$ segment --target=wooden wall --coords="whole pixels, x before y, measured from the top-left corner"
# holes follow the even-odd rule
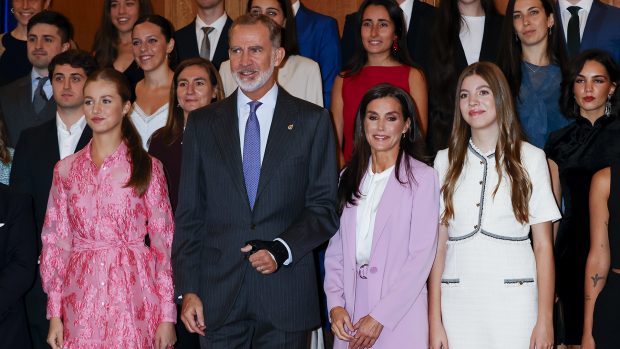
[[[64,13],[70,18],[76,29],[75,40],[82,49],[91,50],[94,35],[100,22],[103,0],[88,0],[84,1],[68,0],[53,0],[52,9]],[[172,21],[176,28],[180,28],[193,20],[195,15],[194,0],[151,0],[157,13],[165,16]],[[341,30],[344,23],[345,15],[356,10],[363,0],[301,0],[306,6],[314,10],[331,16],[337,19]],[[226,11],[233,19],[244,12],[247,0],[225,0]],[[508,0],[496,0],[497,7],[502,13]],[[620,7],[620,0],[601,0],[607,3]],[[422,0],[437,6],[439,0]]]

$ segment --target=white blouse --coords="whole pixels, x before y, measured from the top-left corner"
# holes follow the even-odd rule
[[[167,103],[162,106],[149,116],[142,110],[138,104],[134,102],[130,114],[130,119],[133,123],[141,137],[144,149],[148,151],[148,145],[151,137],[154,132],[163,127],[164,127],[167,121],[169,104]]]
[[[394,166],[391,167],[379,173],[372,172],[372,161],[360,185],[360,192],[362,195],[357,203],[356,222],[356,260],[359,265],[367,264],[370,258],[374,229],[376,215],[381,199],[390,176],[393,172]]]
[[[481,50],[482,42],[484,34],[485,16],[462,16],[464,22],[461,27],[459,36],[466,58],[468,64],[472,64],[478,62]]]
[[[298,55],[291,55],[286,59],[285,64],[277,69],[277,81],[280,86],[284,88],[287,92],[296,97],[323,107],[323,99],[322,80],[318,64],[314,61],[308,58]],[[219,70],[225,94],[228,97],[236,90],[238,86],[232,75],[232,74],[229,60],[222,63]]]
[[[526,225],[518,222],[513,211],[509,178],[504,171],[499,189],[494,193],[499,177],[495,167],[495,152],[483,153],[470,140],[463,169],[457,182],[452,200],[456,215],[448,222],[448,234],[451,241],[462,240],[479,233],[499,239],[516,241],[528,239],[530,225],[560,219],[561,215],[552,192],[550,177],[545,154],[542,150],[526,142],[522,142],[521,153],[521,161],[529,176],[532,186],[532,193],[528,203],[529,211],[529,221]],[[434,165],[439,174],[440,186],[443,185],[448,167],[448,151],[445,149],[438,152]],[[445,205],[441,196],[440,205],[440,212],[444,213]]]

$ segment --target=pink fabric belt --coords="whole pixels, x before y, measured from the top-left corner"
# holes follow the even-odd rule
[[[112,249],[116,249],[127,248],[132,249],[145,247],[144,240],[142,239],[138,239],[129,241],[119,240],[99,240],[89,239],[78,236],[74,236],[72,249],[74,252],[93,251],[98,251]]]

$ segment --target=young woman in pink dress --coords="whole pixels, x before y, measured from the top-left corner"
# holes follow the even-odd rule
[[[174,227],[162,164],[143,150],[139,135],[128,118],[130,91],[126,77],[109,67],[94,73],[87,81],[85,87],[84,110],[88,124],[93,132],[92,141],[82,150],[60,161],[55,167],[45,223],[42,234],[43,246],[41,258],[41,271],[43,287],[48,296],[47,316],[50,321],[48,342],[53,349],[72,348],[169,348],[175,343],[174,324],[177,312],[173,302],[173,288],[170,255]],[[144,243],[147,234],[150,241],[149,247]]]

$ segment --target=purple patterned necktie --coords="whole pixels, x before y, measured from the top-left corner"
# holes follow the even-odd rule
[[[263,103],[256,101],[252,101],[247,104],[250,106],[250,111],[245,130],[243,153],[243,170],[247,193],[251,209],[253,209],[255,201],[259,181],[261,164],[260,153],[260,127],[256,112],[257,108]]]

